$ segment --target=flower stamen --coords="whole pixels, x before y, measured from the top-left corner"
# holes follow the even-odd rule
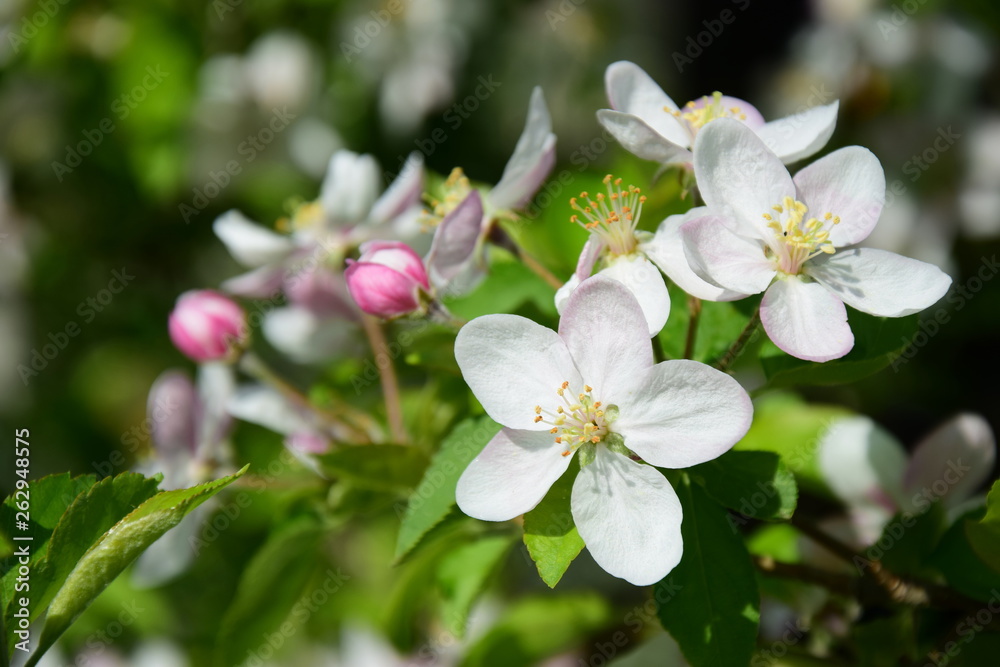
[[[632,253],[638,244],[635,233],[641,213],[642,206],[646,199],[639,188],[629,184],[623,191],[621,178],[615,178],[609,173],[603,180],[608,193],[599,193],[592,199],[586,190],[577,197],[570,198],[570,206],[579,213],[571,216],[570,221],[599,236],[613,255],[626,255]]]
[[[778,264],[778,270],[789,275],[797,275],[806,261],[821,254],[832,254],[837,251],[830,239],[830,231],[833,226],[839,224],[842,219],[831,212],[824,213],[821,218],[813,217],[806,219],[808,208],[804,203],[786,195],[781,203],[771,207],[775,214],[763,212],[762,217],[774,234],[774,240],[768,244]]]

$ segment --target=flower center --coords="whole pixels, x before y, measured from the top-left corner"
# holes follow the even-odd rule
[[[639,188],[629,185],[625,191],[621,187],[622,179],[613,177],[609,174],[603,179],[608,194],[598,193],[593,200],[585,190],[578,198],[574,197],[570,199],[570,206],[581,215],[571,215],[570,221],[599,236],[612,255],[627,255],[634,251],[638,243],[635,234],[636,227],[641,214],[642,204],[647,200]],[[584,201],[586,205],[581,205],[580,200]]]
[[[288,233],[316,227],[324,221],[324,212],[320,201],[303,202],[299,199],[286,202],[286,210],[290,210],[290,215],[279,219],[276,224],[278,231]]]
[[[747,115],[739,106],[725,107],[722,98],[721,92],[716,91],[710,96],[704,96],[697,100],[690,101],[680,110],[674,110],[664,106],[664,110],[687,124],[693,136],[710,121],[720,118],[731,118],[742,121],[747,120]]]
[[[456,167],[451,172],[442,187],[443,197],[440,201],[429,194],[424,196],[429,208],[424,210],[420,218],[420,224],[428,231],[438,226],[444,218],[456,208],[472,191],[471,183],[460,167]]]
[[[769,248],[778,262],[779,271],[791,275],[798,274],[806,261],[820,254],[832,254],[837,250],[829,238],[829,231],[832,226],[840,223],[840,218],[827,211],[821,218],[813,217],[805,219],[808,208],[805,204],[786,195],[780,205],[772,206],[773,213],[764,213],[763,217],[769,227],[774,233],[774,242],[769,243]]]
[[[593,388],[584,384],[584,391],[576,395],[576,402],[572,401],[572,394],[567,395],[570,383],[566,381],[556,391],[563,404],[557,406],[554,412],[535,406],[535,423],[543,423],[551,425],[550,433],[554,435],[555,442],[564,447],[563,456],[568,456],[587,443],[598,444],[610,434],[609,426],[618,411],[614,405],[602,410],[602,402],[593,400],[592,394]]]

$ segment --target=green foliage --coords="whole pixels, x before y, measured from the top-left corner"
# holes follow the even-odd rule
[[[949,586],[967,596],[983,601],[990,600],[995,594],[995,590],[1000,589],[1000,574],[986,565],[973,549],[968,536],[968,528],[982,519],[983,511],[979,509],[967,513],[954,522],[938,543],[938,546],[929,560],[929,564],[936,568],[945,578]]]
[[[759,596],[754,568],[741,536],[728,521],[726,512],[698,486],[684,476],[675,486],[682,504],[684,515],[682,530],[684,548],[682,560],[666,579],[655,586],[654,597],[658,603],[658,615],[665,629],[676,639],[688,661],[694,667],[746,667],[753,653],[759,620]]]
[[[701,312],[698,321],[692,359],[707,363],[713,362],[721,358],[739,336],[750,320],[754,304],[751,300],[731,302],[716,302],[704,301],[700,303]],[[668,358],[678,359],[684,357],[691,316],[689,295],[676,285],[668,281],[668,288],[671,300],[670,313],[665,326],[658,335],[664,351]]]
[[[717,459],[691,468],[688,473],[692,479],[702,485],[710,496],[723,506],[754,519],[790,519],[795,510],[798,494],[794,476],[782,462],[780,457],[773,452],[732,450]]]
[[[220,665],[236,665],[248,659],[248,654],[266,642],[268,634],[279,628],[292,611],[309,583],[319,571],[323,559],[319,548],[323,537],[319,524],[313,520],[303,519],[282,527],[263,544],[243,572],[236,595],[223,621],[217,646],[216,663]],[[291,622],[301,624],[303,615],[301,606]]]
[[[507,667],[511,665],[539,664],[544,659],[579,642],[593,632],[607,626],[612,619],[612,610],[604,597],[593,593],[575,593],[554,597],[528,597],[515,602],[492,628],[469,649],[461,663],[461,667]]]
[[[469,419],[459,424],[442,443],[441,447],[427,468],[422,479],[411,495],[405,509],[397,504],[397,516],[402,512],[402,517],[396,551],[397,560],[407,555],[431,529],[445,518],[455,503],[455,491],[458,480],[464,470],[499,430],[499,426],[486,416],[478,419]]]
[[[851,414],[848,410],[836,406],[808,403],[798,396],[790,393],[772,393],[756,399],[753,423],[747,434],[733,449],[741,451],[770,451],[781,455],[783,464],[795,474],[800,486],[819,493],[828,494],[827,488],[818,467],[817,458],[817,449],[821,435],[838,419]]]
[[[579,470],[579,464],[574,456],[574,461],[569,468],[551,488],[539,505],[524,515],[524,542],[542,580],[550,587],[555,587],[571,563],[579,554],[585,545],[576,528],[571,511],[570,500],[573,483]]]
[[[916,648],[910,639],[914,634],[914,622],[912,610],[905,609],[883,618],[878,618],[865,622],[860,622],[852,628],[852,638],[858,649],[859,658],[858,667],[895,667],[902,664],[911,664],[916,657]]]
[[[191,488],[161,492],[150,497],[147,493],[154,490],[159,478],[150,479],[131,473],[125,473],[95,486],[88,494],[79,496],[69,508],[53,533],[49,554],[40,568],[39,580],[48,587],[44,601],[54,592],[38,642],[38,647],[27,664],[33,666],[66,629],[118,574],[163,534],[176,525],[191,511],[244,473],[245,468],[236,474]],[[133,502],[139,505],[111,526],[102,529],[119,508]]]
[[[393,491],[406,491],[416,487],[427,464],[427,458],[419,449],[400,445],[367,445],[342,447],[329,453],[317,456],[321,468],[330,477],[347,479],[359,486],[376,490]]]
[[[965,527],[965,533],[974,551],[982,560],[994,570],[1000,573],[1000,482],[995,482],[987,496],[986,513],[979,522],[968,522]]]
[[[497,261],[493,261],[490,266],[489,274],[472,293],[446,302],[448,309],[455,315],[466,320],[488,314],[499,313],[514,313],[527,303],[533,304],[542,314],[552,317],[557,316],[554,299],[555,290],[540,277],[520,262],[510,257],[504,257]]]
[[[910,346],[912,339],[918,328],[918,315],[896,318],[879,318],[848,308],[850,325],[855,338],[855,344],[851,351],[842,358],[821,363],[806,361],[792,357],[781,351],[772,343],[766,343],[761,353],[761,361],[770,387],[846,384],[857,381],[882,370],[896,359]]]
[[[446,629],[457,637],[462,637],[466,634],[469,613],[475,601],[487,584],[490,578],[500,567],[514,540],[510,535],[494,535],[480,538],[456,547],[442,558],[437,569],[438,586],[442,599],[441,615]]]

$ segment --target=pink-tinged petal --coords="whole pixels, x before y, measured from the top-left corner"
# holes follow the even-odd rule
[[[414,281],[429,290],[430,286],[422,258],[411,248],[407,244],[396,241],[371,241],[360,245],[360,252],[359,263],[372,263],[384,265],[410,277]]]
[[[685,223],[680,228],[681,243],[690,269],[700,278],[721,287],[720,293],[757,294],[768,288],[776,274],[775,262],[765,255],[765,245],[762,241],[737,234],[726,227],[724,220],[717,216],[707,215]]]
[[[263,333],[273,347],[297,363],[312,363],[328,361],[335,357],[345,357],[356,352],[357,346],[355,335],[357,330],[356,317],[351,318],[318,316],[314,311],[295,305],[287,307],[275,308],[268,312],[262,324]]]
[[[238,346],[242,345],[249,336],[245,313],[235,302],[220,293],[209,290],[194,290],[182,294],[178,299],[174,309],[169,316],[168,329],[171,340],[178,349],[194,361],[203,362],[225,358]]]
[[[808,216],[822,218],[827,213],[840,218],[840,223],[829,226],[830,240],[836,248],[859,243],[869,235],[879,219],[885,200],[885,177],[880,163],[872,152],[859,146],[850,146],[833,152],[804,168],[795,175],[794,182],[799,194],[797,198],[809,207]]]
[[[685,252],[681,228],[686,223],[706,215],[709,210],[705,207],[697,207],[682,215],[672,215],[662,222],[653,239],[641,244],[639,249],[651,260],[676,284],[687,293],[700,299],[712,301],[729,301],[744,298],[746,294],[719,287],[700,278],[691,267]]]
[[[420,309],[419,293],[421,285],[409,276],[382,264],[362,262],[352,262],[345,271],[348,290],[357,305],[365,312],[383,318],[391,318],[410,313]]]
[[[858,416],[839,419],[822,434],[818,448],[818,463],[824,480],[834,493],[839,498],[852,510],[863,511],[873,509],[890,516],[897,511],[899,501],[902,497],[902,483],[903,471],[906,465],[906,453],[902,446],[893,436],[867,417]]]
[[[836,124],[839,102],[836,101],[827,105],[814,107],[799,113],[767,123],[755,130],[768,147],[787,165],[812,155],[824,147],[832,135]]]
[[[721,117],[705,125],[698,133],[694,148],[694,169],[699,189],[705,202],[716,214],[733,220],[736,226],[749,225],[762,240],[773,235],[762,215],[773,214],[772,207],[782,203],[784,197],[795,195],[795,187],[784,165],[751,129],[739,121]]]
[[[854,347],[854,337],[847,321],[846,307],[840,299],[819,283],[805,282],[797,276],[790,276],[777,281],[766,291],[760,307],[760,316],[763,327],[772,341],[785,352],[795,357],[810,361],[823,362],[843,357]]]
[[[608,66],[605,75],[605,82],[610,105],[616,111],[637,117],[648,127],[669,142],[682,148],[689,148],[691,144],[691,136],[686,127],[670,112],[679,110],[677,105],[644,70],[637,65],[627,61],[618,61]]]
[[[420,203],[424,185],[424,165],[423,154],[415,151],[411,153],[393,182],[389,187],[375,202],[371,209],[370,220],[373,224],[380,224],[391,220],[401,215],[410,208]]]
[[[564,311],[569,299],[572,294],[581,283],[581,279],[574,273],[566,283],[565,283],[556,291],[554,299],[557,312],[561,315]]]
[[[935,303],[945,295],[952,282],[949,276],[933,265],[886,251],[870,248],[854,248],[815,258],[807,262],[804,267],[805,272],[849,305],[859,310],[876,316],[899,317],[922,311]]]
[[[565,344],[585,383],[594,388],[593,398],[607,403],[614,402],[631,392],[646,370],[654,364],[648,324],[639,303],[628,288],[616,280],[600,276],[594,276],[584,281],[574,292],[567,303],[559,325],[559,335]]]
[[[320,191],[320,203],[328,220],[336,225],[355,224],[361,222],[368,218],[379,191],[381,182],[380,170],[374,158],[366,154],[361,155],[345,150],[339,150],[332,156]]]
[[[664,164],[682,164],[691,162],[693,153],[687,148],[690,140],[685,140],[683,144],[669,140],[640,117],[613,110],[598,110],[597,117],[599,122],[624,148],[638,157]]]
[[[226,247],[235,260],[248,267],[257,267],[282,260],[293,251],[294,245],[291,239],[252,222],[239,211],[232,210],[225,213],[213,222],[213,231]]]
[[[555,149],[556,137],[552,132],[551,119],[540,87],[535,87],[531,96],[526,124],[513,153],[505,168],[500,181],[491,191],[488,196],[489,203],[495,210],[516,210],[526,206],[550,172],[555,162]]]
[[[611,278],[625,285],[637,300],[647,322],[650,337],[657,335],[666,323],[670,310],[670,297],[662,275],[657,267],[642,254],[623,256],[612,259],[607,267],[596,275]]]
[[[276,296],[281,288],[285,275],[285,270],[283,266],[276,264],[269,264],[226,280],[221,284],[221,288],[228,293],[247,298],[263,299]]]
[[[653,467],[640,464],[603,446],[597,446],[595,460],[580,471],[574,483],[571,498],[571,509],[576,526],[594,560],[607,572],[638,586],[651,585],[663,579],[680,561],[683,550],[681,531],[683,512],[679,499],[668,481]]]
[[[431,282],[437,286],[445,285],[461,273],[474,256],[482,230],[484,210],[481,197],[477,191],[473,191],[453,210],[443,219],[435,231],[432,245],[427,257],[427,265],[429,269]]]
[[[190,455],[194,453],[196,442],[196,416],[199,410],[195,386],[186,374],[172,369],[160,375],[152,385],[147,400],[147,418],[151,426],[151,438],[157,457],[170,458],[179,455]]]
[[[461,329],[455,341],[455,356],[466,382],[489,416],[507,428],[533,430],[549,429],[549,425],[535,422],[535,405],[553,406],[558,402],[557,389],[567,380],[573,388],[581,386],[582,379],[562,338],[552,330],[519,316],[500,314],[476,318]]]
[[[469,465],[459,479],[456,489],[456,498],[459,508],[468,516],[487,521],[505,521],[530,511],[542,500],[550,488],[568,468],[573,456],[562,456],[564,448],[556,444],[552,435],[547,432],[529,431],[504,428],[488,443],[484,449]]]
[[[635,392],[624,398],[615,398],[621,414],[611,429],[625,437],[625,446],[653,465],[669,468],[685,468],[714,459],[727,451],[746,434],[752,420],[753,406],[747,393],[737,381],[730,376],[704,364],[688,360],[673,360],[659,363],[645,373]]]
[[[964,413],[946,422],[925,438],[915,449],[904,477],[904,487],[910,505],[905,508],[919,510],[927,507],[931,500],[941,498],[950,506],[954,506],[972,495],[991,475],[996,459],[996,443],[994,434],[988,422],[980,414]]]
[[[331,443],[327,437],[314,431],[306,430],[302,430],[291,434],[285,438],[284,443],[286,447],[299,453],[310,455],[324,454],[329,452],[331,448]]]
[[[596,263],[605,247],[599,236],[592,233],[586,242],[579,257],[574,275],[575,275],[580,282],[590,276]]]
[[[284,291],[290,302],[323,317],[351,317],[355,310],[348,302],[346,286],[342,273],[336,272],[326,265],[316,266],[307,264],[297,270],[289,271],[284,282]]]

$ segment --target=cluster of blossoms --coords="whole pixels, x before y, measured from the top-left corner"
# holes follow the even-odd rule
[[[654,234],[638,227],[646,197],[639,188],[608,175],[602,192],[584,192],[570,201],[572,220],[590,233],[572,276],[554,295],[561,318],[556,332],[515,314],[486,315],[460,327],[454,353],[465,380],[488,415],[503,427],[461,476],[456,502],[467,515],[488,521],[507,521],[533,509],[578,456],[580,471],[572,485],[572,516],[592,556],[607,572],[641,586],[659,581],[680,561],[682,510],[676,493],[659,468],[678,469],[709,461],[726,452],[747,433],[754,412],[748,394],[731,375],[691,359],[655,362],[651,339],[661,332],[671,311],[667,279],[696,299],[728,302],[760,294],[759,322],[778,348],[801,359],[822,363],[845,356],[855,344],[844,304],[873,315],[898,318],[925,309],[945,294],[951,280],[936,267],[884,251],[857,247],[873,230],[885,201],[885,178],[876,156],[857,145],[834,151],[791,176],[785,166],[821,150],[834,131],[837,103],[767,123],[750,103],[718,93],[679,106],[638,66],[622,61],[607,68],[608,109],[597,112],[598,121],[635,155],[681,171],[703,204],[662,221]],[[474,288],[488,268],[487,242],[511,242],[498,223],[517,218],[555,164],[555,137],[540,89],[531,98],[526,126],[498,185],[478,188],[457,168],[423,209],[423,160],[413,155],[392,185],[379,196],[378,169],[372,157],[343,151],[334,155],[318,200],[300,205],[272,232],[231,211],[217,221],[214,228],[235,259],[252,270],[221,285],[229,294],[260,299],[282,293],[287,304],[267,312],[261,327],[274,346],[300,360],[331,358],[334,349],[344,350],[351,328],[367,314],[380,318],[421,317],[450,321],[442,300]],[[171,336],[181,350],[200,363],[239,357],[248,340],[241,309],[217,293],[196,293],[183,296],[170,322]],[[274,389],[251,385],[233,390],[228,412],[285,433],[289,448],[303,455],[325,451],[333,441],[351,436]]]

